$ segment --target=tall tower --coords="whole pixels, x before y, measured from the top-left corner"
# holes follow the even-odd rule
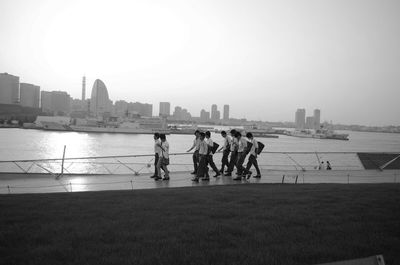
[[[314,112],[314,129],[320,129],[320,117],[321,113],[320,109],[315,109]]]
[[[305,118],[306,113],[305,109],[297,109],[295,116],[295,121],[296,129],[304,129],[305,127]]]
[[[225,121],[229,120],[229,105],[224,105],[223,110],[223,118]]]
[[[87,77],[83,76],[82,81],[82,100],[83,102],[86,98],[86,78]]]

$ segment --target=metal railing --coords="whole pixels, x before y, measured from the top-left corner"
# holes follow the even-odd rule
[[[66,149],[64,148],[62,158],[54,158],[0,161],[0,193],[31,192],[68,192],[90,190],[128,189],[163,187],[171,185],[163,183],[155,185],[148,177],[153,172],[154,154],[142,154],[111,156],[77,157],[65,157]],[[356,152],[275,152],[267,151],[261,153],[258,157],[259,166],[263,174],[262,182],[275,183],[319,183],[324,182],[335,183],[386,182],[397,183],[400,170],[386,170],[387,166],[398,158],[386,162],[379,168],[386,173],[379,173],[375,170],[364,170]],[[192,153],[171,153],[169,169],[172,173],[177,173],[173,177],[174,185],[190,186],[190,177],[187,173],[193,169],[192,158]],[[333,170],[318,170],[321,161],[330,161]],[[222,153],[215,153],[214,162],[219,166]],[[92,176],[96,176],[96,179],[87,179]],[[221,183],[229,184],[232,182],[223,182]]]

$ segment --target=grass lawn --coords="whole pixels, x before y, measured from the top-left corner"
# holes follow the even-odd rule
[[[248,184],[250,185],[219,186],[167,189],[48,194],[0,195],[0,264],[76,264],[279,264],[313,264],[383,254],[387,264],[400,264],[400,184],[380,184],[338,185],[334,184],[296,185]]]

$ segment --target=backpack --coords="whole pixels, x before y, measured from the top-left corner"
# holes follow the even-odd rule
[[[213,146],[211,151],[214,155],[217,150],[219,146],[220,145],[215,142],[213,142]]]
[[[247,142],[247,145],[246,150],[243,151],[247,154],[250,152],[253,145],[251,142]]]
[[[256,142],[258,143],[258,147],[257,154],[260,154],[264,148],[266,146],[261,142]]]

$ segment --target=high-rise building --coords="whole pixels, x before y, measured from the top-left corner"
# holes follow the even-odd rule
[[[20,83],[20,105],[26,107],[39,108],[40,98],[40,87],[32,84],[24,83]]]
[[[310,129],[314,129],[314,117],[312,116],[308,116],[307,118],[306,116],[306,121],[305,128]]]
[[[111,113],[112,103],[109,99],[109,97],[107,89],[104,83],[100,79],[96,79],[93,85],[90,102],[90,111],[93,116],[101,116],[105,114],[106,113]]]
[[[211,120],[215,121],[219,121],[220,119],[220,113],[217,108],[217,105],[215,104],[214,103],[211,107]]]
[[[170,103],[168,102],[160,102],[159,107],[159,116],[163,116],[167,117],[170,116]]]
[[[320,129],[320,111],[319,109],[315,109],[314,112],[314,118],[313,116],[314,120],[313,118],[314,126],[313,124],[314,129]]]
[[[174,119],[178,120],[182,120],[182,107],[178,106],[176,106],[174,110],[173,115],[172,115]]]
[[[200,119],[202,122],[206,122],[210,120],[210,112],[208,112],[203,109],[202,109],[200,113]]]
[[[223,110],[223,120],[227,121],[228,119],[229,121],[229,105],[224,105]]]
[[[56,115],[67,115],[70,113],[71,109],[71,100],[70,96],[67,92],[61,91],[53,91],[49,92],[45,91],[41,91],[41,108],[43,112],[50,113]]]
[[[68,93],[63,91],[52,91],[51,94],[51,108],[52,112],[56,115],[66,115],[70,113],[70,101],[71,99]]]
[[[81,99],[83,102],[86,98],[86,78],[87,77],[83,76],[82,81],[82,95]]]
[[[14,76],[7,73],[0,73],[0,104],[17,104],[19,101],[19,78],[18,76]]]
[[[53,112],[52,111],[51,96],[51,92],[45,91],[41,91],[41,106],[42,112],[49,113]]]
[[[295,123],[296,129],[304,129],[305,127],[305,117],[306,113],[305,109],[297,109],[295,116]]]

